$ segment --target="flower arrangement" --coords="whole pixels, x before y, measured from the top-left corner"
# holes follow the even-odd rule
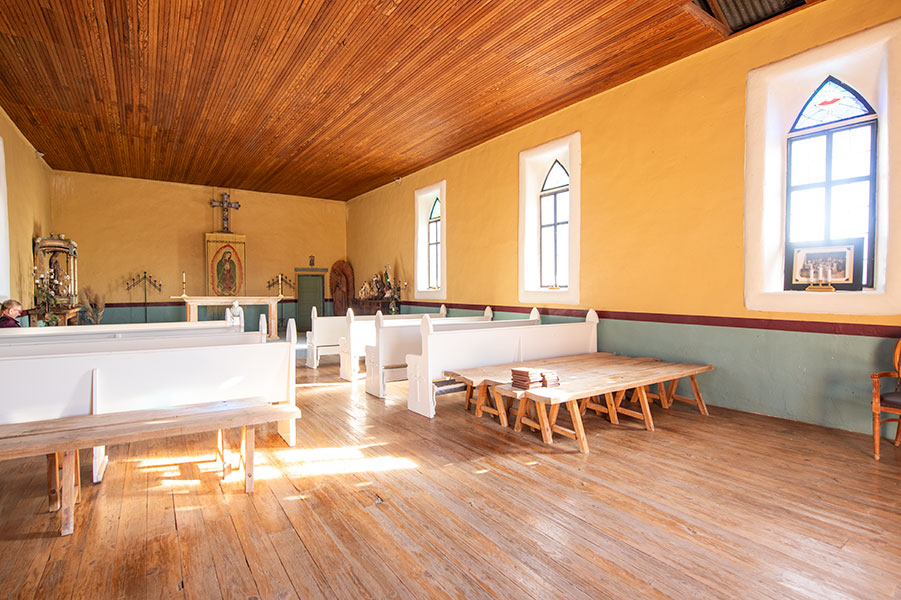
[[[60,297],[59,292],[62,286],[67,284],[69,277],[67,274],[62,281],[54,278],[52,273],[37,273],[37,269],[35,266],[34,271],[34,304],[40,319],[48,325],[57,325],[59,321],[59,315],[53,314],[52,310],[60,305]]]

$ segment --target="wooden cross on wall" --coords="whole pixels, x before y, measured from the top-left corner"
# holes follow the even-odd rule
[[[229,202],[231,196],[227,193],[221,193],[222,201],[210,200],[210,205],[213,207],[218,207],[222,208],[222,228],[221,232],[227,233],[231,233],[229,227],[229,208],[237,209],[236,210],[240,208],[240,204],[236,202]]]

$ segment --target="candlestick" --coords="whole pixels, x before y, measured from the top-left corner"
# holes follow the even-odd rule
[[[184,271],[183,273],[183,285],[182,296],[186,296],[186,275]]]

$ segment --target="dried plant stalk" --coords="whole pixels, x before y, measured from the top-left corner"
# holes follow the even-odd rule
[[[81,303],[78,305],[85,310],[85,320],[92,324],[100,324],[105,307],[105,299],[100,294],[96,292],[90,287],[86,286],[81,290],[80,294]]]

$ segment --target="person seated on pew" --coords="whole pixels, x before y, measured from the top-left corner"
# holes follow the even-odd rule
[[[9,299],[2,303],[0,310],[0,328],[20,327],[20,325],[16,319],[22,314],[22,305],[17,300]]]

